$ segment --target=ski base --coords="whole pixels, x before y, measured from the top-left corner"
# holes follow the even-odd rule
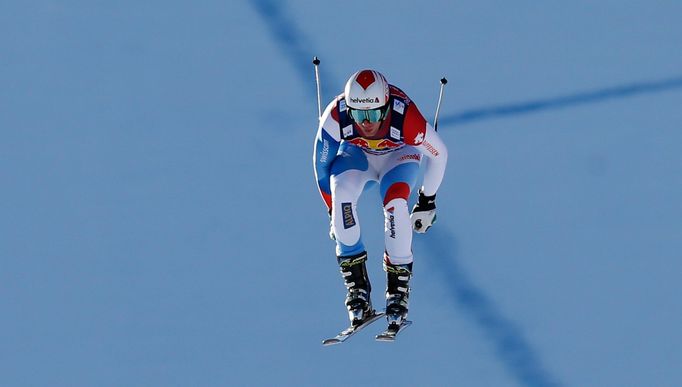
[[[413,321],[405,320],[398,326],[389,325],[387,329],[381,333],[375,336],[377,341],[387,342],[391,342],[395,341],[397,335],[406,328],[412,324]]]
[[[384,316],[384,312],[375,312],[374,314],[366,319],[359,325],[355,326],[351,326],[342,331],[333,338],[324,339],[321,343],[325,346],[328,346],[342,343],[364,328]]]

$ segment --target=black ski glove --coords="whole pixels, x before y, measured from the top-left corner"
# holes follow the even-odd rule
[[[413,225],[413,229],[418,233],[425,233],[436,221],[436,210],[435,201],[436,195],[429,196],[425,196],[420,189],[419,194],[418,201],[413,208],[412,213],[410,217]]]

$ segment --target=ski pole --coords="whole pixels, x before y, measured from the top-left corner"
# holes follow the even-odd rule
[[[321,118],[321,104],[320,85],[319,72],[318,68],[320,63],[320,61],[316,55],[313,59],[313,62],[315,70],[315,75],[317,90],[317,95],[318,115],[318,119]]]
[[[437,132],[438,122],[438,117],[442,99],[444,90],[444,87],[447,82],[447,80],[444,76],[440,81],[440,90],[436,111],[434,121],[434,128]]]

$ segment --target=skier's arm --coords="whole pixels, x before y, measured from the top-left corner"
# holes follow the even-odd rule
[[[406,110],[404,132],[405,143],[414,147],[421,153],[426,156],[423,162],[424,166],[424,174],[423,185],[420,190],[424,195],[429,196],[435,195],[443,179],[448,157],[448,153],[447,148],[438,133],[426,120],[414,104],[410,104]]]
[[[446,146],[439,134],[429,123],[426,123],[426,133],[423,142],[416,147],[426,156],[424,174],[423,184],[420,191],[426,196],[431,196],[435,195],[442,181],[444,176],[448,158],[448,151]]]
[[[331,189],[330,184],[331,166],[336,156],[339,147],[340,141],[339,125],[332,115],[332,111],[336,106],[336,101],[332,101],[328,106],[322,116],[320,122],[315,140],[314,149],[313,160],[315,175],[319,191],[328,211],[331,212]]]
[[[409,105],[405,119],[406,127],[404,132],[406,143],[413,146],[424,155],[424,175],[423,184],[419,192],[418,202],[414,207],[410,217],[412,221],[414,230],[419,233],[425,233],[436,221],[436,208],[435,203],[436,193],[443,179],[448,157],[447,148],[438,133],[423,117],[415,105]]]

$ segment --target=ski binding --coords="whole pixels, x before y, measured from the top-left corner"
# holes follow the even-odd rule
[[[375,337],[377,341],[387,342],[391,342],[395,341],[397,335],[403,330],[411,325],[413,321],[407,320],[403,320],[400,325],[394,324],[390,324],[383,332],[379,334]]]

